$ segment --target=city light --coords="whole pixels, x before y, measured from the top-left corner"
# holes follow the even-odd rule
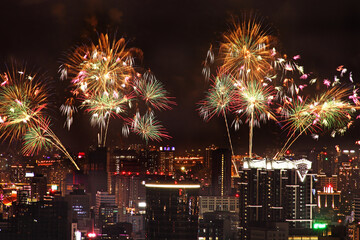
[[[327,225],[329,224],[325,223],[314,223],[313,226],[314,229],[323,229],[327,228]]]
[[[146,187],[153,188],[173,188],[177,189],[186,188],[200,188],[200,185],[198,184],[188,185],[190,184],[145,184]]]
[[[90,233],[89,233],[86,235],[90,238],[95,238],[96,237],[96,233],[92,232]]]

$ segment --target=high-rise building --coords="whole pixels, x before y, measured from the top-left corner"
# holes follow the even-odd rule
[[[355,197],[353,200],[353,204],[354,216],[355,222],[358,223],[360,222],[360,197]]]
[[[112,195],[107,192],[102,192],[98,191],[96,194],[96,203],[94,211],[95,213],[95,221],[99,227],[102,227],[100,222],[100,217],[101,215],[106,222],[106,220],[107,216],[111,216],[114,214],[110,211],[116,211],[116,215],[118,215],[117,213],[118,213],[117,207],[115,203],[115,195]],[[108,220],[111,221],[113,220]],[[117,220],[117,216],[116,217]]]
[[[105,204],[101,204],[99,207],[99,216],[97,222],[98,222],[97,225],[101,230],[102,233],[103,231],[103,229],[108,228],[106,227],[114,225],[119,222],[118,219],[118,210],[117,206],[113,205]]]
[[[212,144],[213,145],[211,145],[207,147],[206,146],[205,153],[205,157],[204,166],[208,168],[212,167],[211,166],[212,160],[212,152],[218,148],[216,146]]]
[[[331,184],[328,184],[328,186],[325,186],[322,191],[317,191],[317,204],[319,209],[326,209],[326,208],[334,210],[339,210],[341,201],[341,191],[336,191]]]
[[[159,166],[159,152],[157,148],[152,148],[148,150],[142,150],[140,153],[140,159],[142,167],[142,171],[152,173],[150,174],[155,174],[153,173],[158,172]]]
[[[109,156],[109,152],[106,147],[99,147],[94,150],[90,151],[88,159],[89,161],[88,165],[89,183],[89,188],[91,195],[91,205],[95,205],[95,197],[97,192],[100,191],[108,191],[107,182],[108,184],[108,170]]]
[[[141,168],[140,159],[138,153],[134,150],[114,149],[116,150],[113,150],[110,157],[110,161],[108,169],[108,192],[112,194],[116,193],[115,192],[115,180],[114,176],[117,175],[127,173],[133,174],[138,173],[143,170]]]
[[[159,160],[158,171],[166,174],[171,173],[173,173],[173,163],[174,159],[175,147],[171,147],[168,146],[164,147],[160,147],[159,150]]]
[[[314,166],[314,173],[323,174],[328,175],[326,176],[331,176],[334,174],[336,174],[336,156],[326,149],[323,149],[323,150],[317,153]]]
[[[70,223],[75,222],[77,222],[78,229],[85,232],[91,230],[93,226],[91,219],[90,208],[90,194],[86,193],[83,189],[74,189],[70,194],[65,197],[66,200],[68,204],[69,212],[69,221]]]
[[[132,224],[132,230],[134,239],[145,239],[145,215],[143,214],[134,214],[126,216],[128,217],[126,222],[128,222]]]
[[[239,215],[228,211],[216,211],[214,212],[208,212],[204,214],[202,219],[199,220],[199,229],[198,240],[224,239],[238,240],[237,232]]]
[[[50,239],[59,240],[68,239],[67,234],[67,204],[62,198],[58,198],[51,201],[42,201],[32,202],[28,204],[17,203],[12,206],[13,210],[12,214],[9,219],[7,228],[1,228],[0,235],[0,239],[8,240],[13,239],[25,239],[29,240],[46,239]]]
[[[321,191],[325,188],[323,187],[328,187],[330,184],[335,192],[336,191],[338,190],[338,177],[337,175],[327,176],[324,174],[319,174],[315,177],[317,178],[317,182],[316,187],[317,191]]]
[[[47,189],[47,178],[42,175],[37,175],[33,177],[32,176],[31,187],[31,197],[34,201],[38,201],[43,200],[45,193],[46,195]]]
[[[307,171],[311,168],[311,162],[304,159],[293,161],[285,159],[284,160],[262,159],[245,159],[243,169],[239,171],[240,178],[238,192],[240,196],[239,200],[240,206],[240,224],[239,229],[240,239],[249,239],[251,229],[259,226],[259,224],[267,222],[289,222],[289,229],[302,228],[311,228],[313,219],[313,209],[316,205],[315,192],[313,180],[314,176]]]
[[[114,174],[118,174],[124,171],[127,172],[139,172],[140,170],[139,156],[135,150],[130,150],[116,149],[112,151],[110,158],[109,170],[108,171]]]
[[[231,192],[231,154],[229,150],[227,149],[218,149],[213,151],[212,152],[212,162],[211,166],[212,178],[212,185],[213,195],[224,196],[229,195]]]
[[[200,186],[201,185],[192,183],[187,184],[183,183],[179,184],[169,183],[163,183],[156,182],[154,183],[146,183],[146,238],[150,240],[177,239],[184,239],[193,240],[197,239],[198,223],[198,194]]]
[[[357,165],[348,159],[347,161],[343,160],[340,164],[338,170],[338,190],[341,190],[342,194],[340,210],[341,213],[346,215],[350,215],[352,210],[352,206],[351,205],[353,201],[354,195],[358,194],[358,190],[360,186],[360,169],[356,166]]]
[[[126,217],[127,213],[135,214],[138,213],[143,213],[144,208],[143,205],[145,202],[145,182],[143,178],[139,175],[131,173],[126,173],[122,174],[116,175],[113,176],[115,184],[114,192],[116,205],[118,206],[119,212],[119,221],[126,221]]]
[[[239,214],[239,197],[233,196],[200,196],[199,199],[199,207],[200,205],[199,212],[199,217],[202,218],[204,214],[208,212],[223,211],[227,211],[232,213]]]

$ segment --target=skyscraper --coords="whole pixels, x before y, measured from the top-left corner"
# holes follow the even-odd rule
[[[116,210],[116,216],[118,212],[117,209],[115,202],[115,195],[112,195],[107,192],[100,192],[99,190],[96,194],[96,198],[95,213],[95,221],[100,228],[102,227],[100,221],[101,210],[102,210],[104,214],[104,211],[108,213],[107,215],[112,215],[110,211],[111,211],[112,208],[115,212]],[[117,220],[117,216],[116,217]]]
[[[311,228],[313,219],[312,208],[316,205],[313,182],[313,175],[307,172],[311,167],[311,162],[304,159],[293,161],[285,159],[283,160],[261,159],[245,159],[243,169],[239,171],[240,179],[238,191],[240,196],[239,200],[240,204],[240,227],[239,229],[240,239],[249,239],[251,229],[257,228],[267,222],[289,222],[289,228]]]
[[[211,167],[212,159],[212,152],[218,148],[216,146],[212,144],[213,145],[211,145],[207,147],[206,146],[205,153],[205,159],[204,163],[205,167],[209,168]]]
[[[229,150],[227,149],[217,149],[212,152],[212,162],[211,166],[212,174],[212,185],[213,195],[224,196],[229,195],[231,192],[231,154]]]
[[[158,171],[162,172],[166,174],[171,173],[173,173],[173,165],[174,157],[175,147],[171,147],[167,146],[165,147],[160,147],[159,150],[159,158]]]
[[[70,223],[75,222],[77,222],[78,229],[82,231],[86,231],[91,230],[91,225],[90,204],[90,194],[86,193],[83,189],[74,189],[70,194],[65,197],[66,200],[68,204],[69,212],[69,221]]]
[[[108,179],[107,172],[107,167],[109,160],[109,153],[106,147],[99,147],[89,153],[89,169],[88,167],[89,173],[89,185],[91,196],[91,205],[95,205],[95,196],[98,191],[107,191],[107,183]]]
[[[173,239],[171,240],[182,239],[193,240],[197,239],[198,223],[198,194],[200,185],[192,183],[188,184],[161,183],[157,182],[155,183],[150,183],[146,184],[146,235],[147,239],[152,240]]]

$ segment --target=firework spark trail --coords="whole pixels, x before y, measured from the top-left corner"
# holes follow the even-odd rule
[[[57,148],[65,154],[78,170],[79,170],[78,166],[57,137],[49,127],[50,122],[46,117],[43,110],[48,105],[47,100],[47,94],[45,85],[39,80],[36,74],[32,75],[27,75],[25,70],[16,71],[14,66],[12,72],[8,72],[0,75],[3,80],[6,79],[7,84],[2,85],[0,93],[0,115],[2,120],[0,125],[0,129],[2,132],[1,137],[4,139],[9,138],[10,142],[19,139],[23,139],[24,146],[23,149],[24,153],[31,154],[37,153],[41,149],[46,148],[51,145]]]
[[[227,120],[226,113],[224,112],[223,114],[226,127],[227,131],[228,138],[230,147],[231,148],[232,156],[235,156],[232,143],[230,134]],[[231,160],[235,170],[236,176],[239,176],[238,170],[235,162],[233,158],[231,159],[233,160]]]
[[[42,149],[46,149],[50,144],[55,147],[59,150],[73,163],[77,170],[80,170],[73,158],[68,152],[56,135],[49,127],[50,121],[46,119],[37,118],[35,119],[36,125],[30,127],[26,134],[24,136],[24,140],[23,153],[33,155],[35,152],[36,154]]]
[[[233,80],[231,75],[222,73],[220,73],[212,80],[213,82],[208,91],[204,100],[199,103],[200,107],[198,109],[200,113],[204,120],[210,120],[213,116],[218,115],[223,115],[226,127],[228,138],[229,143],[232,154],[234,157],[234,152],[232,143],[228,124],[226,115],[228,111],[230,111],[231,104],[233,100],[235,92],[236,87],[234,85]],[[232,160],[236,174],[238,175],[238,171],[235,162]]]

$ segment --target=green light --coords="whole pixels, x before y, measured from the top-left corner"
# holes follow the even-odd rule
[[[328,224],[326,223],[314,223],[313,226],[314,229],[325,229],[326,228]]]

